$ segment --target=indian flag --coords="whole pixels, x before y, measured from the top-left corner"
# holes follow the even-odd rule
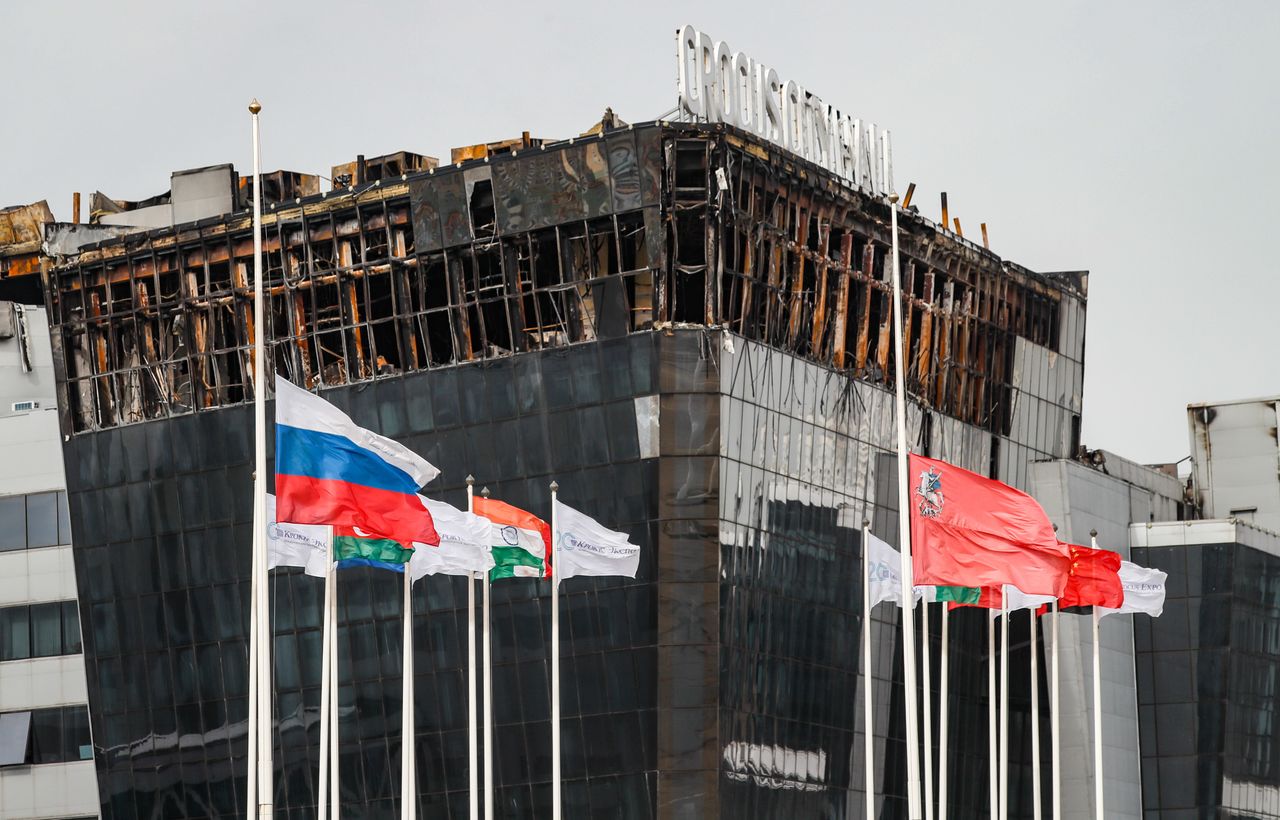
[[[489,520],[491,524],[490,545],[495,565],[490,572],[490,580],[515,577],[546,578],[551,577],[551,568],[547,558],[550,550],[551,532],[548,523],[528,512],[495,499],[475,498],[473,506],[475,514]]]
[[[415,551],[392,539],[372,534],[355,527],[334,526],[333,552],[338,570],[358,566],[366,566],[402,572]]]

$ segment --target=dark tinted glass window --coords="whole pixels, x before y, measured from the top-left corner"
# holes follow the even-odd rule
[[[62,654],[62,616],[60,603],[34,605],[30,607],[31,629],[31,651],[33,657],[44,657]]]
[[[55,763],[92,759],[92,748],[86,706],[72,706],[33,710],[28,713],[7,713],[6,718],[13,715],[29,714],[29,738],[21,765]]]
[[[20,549],[26,546],[26,523],[25,496],[0,497],[0,550]]]
[[[29,607],[19,606],[0,609],[0,661],[30,658]]]
[[[58,507],[57,500],[58,492],[31,494],[26,497],[27,517],[27,547],[51,546],[58,543]]]
[[[77,603],[73,601],[65,601],[61,604],[62,610],[63,648],[63,654],[74,654],[81,652],[81,638]]]
[[[58,544],[71,544],[71,532],[67,492],[59,492],[57,495],[58,519]]]
[[[31,728],[31,748],[30,761],[35,764],[60,762],[65,759],[62,755],[62,709],[44,709],[32,711]]]

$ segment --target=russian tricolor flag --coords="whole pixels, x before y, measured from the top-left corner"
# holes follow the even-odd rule
[[[276,380],[276,487],[277,521],[298,524],[322,524],[353,528],[405,544],[439,545],[439,538],[430,514],[416,494],[419,488],[440,474],[434,466],[400,444],[356,425],[348,416],[326,401],[278,376]]]

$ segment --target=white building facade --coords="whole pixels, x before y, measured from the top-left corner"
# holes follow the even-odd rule
[[[81,620],[77,600],[46,312],[41,308],[0,301],[0,816],[9,820],[99,817],[99,802],[88,713],[85,669],[81,646]]]

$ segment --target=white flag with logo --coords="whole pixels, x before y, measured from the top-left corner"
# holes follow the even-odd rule
[[[331,529],[326,525],[281,524],[276,522],[276,500],[274,495],[266,494],[268,528],[267,526],[267,547],[268,569],[280,567],[299,567],[304,569],[305,574],[322,578],[326,576],[327,563],[330,553]]]
[[[618,576],[635,578],[638,570],[640,547],[629,542],[628,534],[608,529],[590,517],[562,503],[557,499],[555,505],[554,559],[552,573],[557,581],[576,576]]]
[[[1119,576],[1124,592],[1123,605],[1119,609],[1096,607],[1100,617],[1110,614],[1144,613],[1156,618],[1162,614],[1166,591],[1167,573],[1157,569],[1145,568],[1128,561],[1122,561]]]
[[[887,543],[868,531],[866,535],[868,571],[868,593],[871,607],[885,601],[891,601],[902,607],[901,554]],[[925,597],[932,601],[932,587],[917,586],[912,588],[914,601],[918,601]]]
[[[489,546],[491,521],[448,504],[418,496],[431,515],[441,542],[438,547],[414,543],[415,548],[407,568],[414,582],[427,575],[482,575],[494,567],[494,560]]]

